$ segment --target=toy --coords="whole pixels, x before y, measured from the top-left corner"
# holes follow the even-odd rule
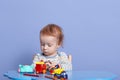
[[[60,68],[60,65],[56,64],[58,65],[56,65],[49,69],[50,74],[54,74],[54,70]]]
[[[31,74],[25,73],[22,75],[28,76],[39,77],[39,75],[35,74]]]
[[[46,70],[46,65],[42,59],[40,62],[36,62],[35,70],[37,74],[40,74],[41,73],[45,74],[47,69]]]
[[[53,76],[51,75],[45,75],[45,78],[48,78],[54,80]]]
[[[49,78],[51,78],[49,79],[53,78],[53,80],[59,80],[57,79],[63,80],[67,80],[68,79],[68,75],[67,74],[64,70],[65,69],[60,68],[60,65],[56,65],[49,70],[50,74],[51,75],[47,75],[44,77]]]
[[[33,65],[21,65],[20,63],[19,67],[18,72],[34,72],[33,67],[34,69]]]
[[[55,80],[61,79],[59,80],[67,80],[68,79],[68,75],[67,74],[64,70],[64,69],[61,68],[59,64],[56,65],[51,67],[50,64],[53,64],[49,61],[44,62],[43,60],[40,61],[35,63],[35,67],[32,65],[19,65],[19,72],[23,72],[23,75],[28,76],[39,77],[39,75],[40,73],[45,74],[51,73],[49,74],[51,75],[47,75],[44,77]]]
[[[63,69],[59,68],[57,69],[55,69],[54,72],[54,80],[59,80],[57,79],[63,80],[67,80],[68,79],[68,75],[67,74]]]

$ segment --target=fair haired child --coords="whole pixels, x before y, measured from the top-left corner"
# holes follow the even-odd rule
[[[70,55],[69,58],[65,52],[61,52],[57,50],[63,45],[63,43],[64,35],[62,31],[61,27],[55,24],[49,24],[47,25],[40,30],[40,46],[42,53],[39,54],[39,53],[34,56],[33,61],[34,66],[36,64],[34,63],[42,60],[46,62],[49,61],[52,63],[48,65],[50,66],[54,66],[58,64],[60,65],[60,67],[67,71],[69,70],[73,70],[72,69],[71,59],[70,61],[71,57]]]

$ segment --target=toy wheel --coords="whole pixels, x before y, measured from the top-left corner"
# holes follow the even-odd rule
[[[64,78],[60,78],[60,80],[66,80]]]
[[[46,70],[43,70],[43,74],[47,73],[46,72]]]
[[[54,80],[57,80],[57,76],[54,76]]]
[[[36,73],[37,74],[39,74],[38,70]]]

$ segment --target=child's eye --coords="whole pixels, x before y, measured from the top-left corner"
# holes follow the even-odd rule
[[[49,44],[48,43],[48,47],[51,47],[53,45]]]
[[[44,46],[46,44],[41,44],[41,46]]]

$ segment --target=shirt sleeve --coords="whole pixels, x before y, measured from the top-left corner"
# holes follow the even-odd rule
[[[37,62],[41,61],[39,60],[44,60],[46,59],[42,56],[43,55],[38,53],[34,55],[33,59],[33,63],[32,64],[34,67],[35,68],[36,61]]]
[[[72,64],[68,59],[68,57],[66,53],[62,52],[60,52],[60,64],[62,68],[66,71],[68,71],[72,70]]]
[[[33,58],[33,63],[32,64],[34,67],[35,69],[35,62],[39,61],[39,58],[40,54],[38,53],[34,55]]]

